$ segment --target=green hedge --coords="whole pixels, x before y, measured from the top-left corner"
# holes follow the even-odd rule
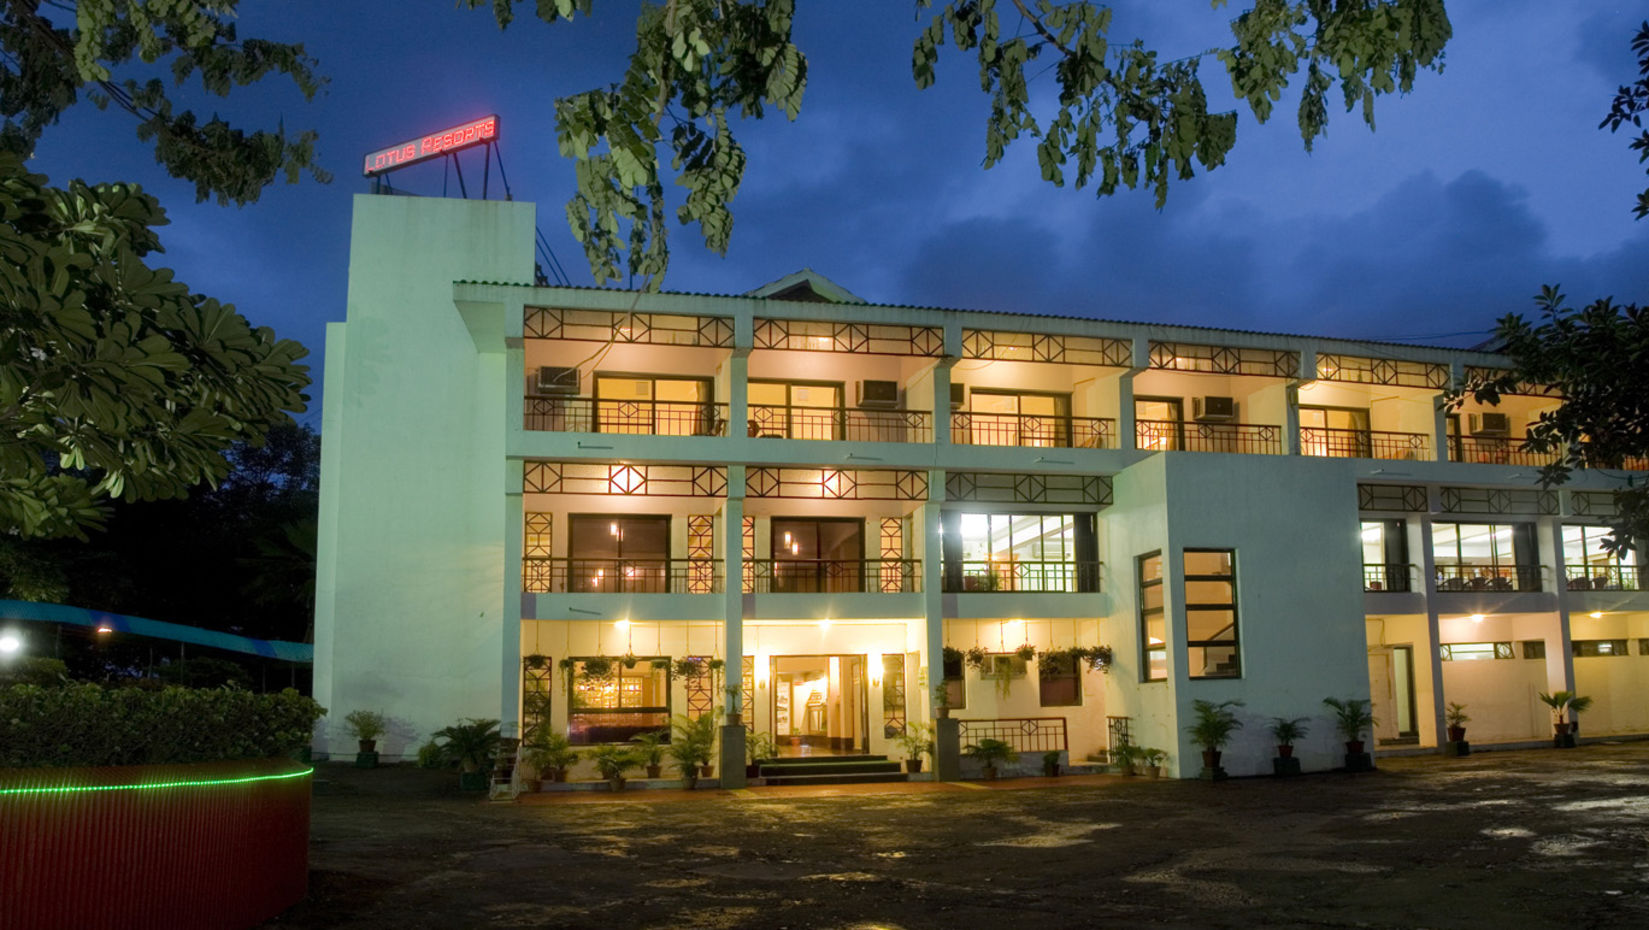
[[[283,757],[309,743],[314,723],[326,709],[289,688],[277,694],[260,694],[238,689],[190,689],[178,687],[149,690],[83,684],[48,688],[24,684],[0,688],[0,767],[91,766],[181,763]]]

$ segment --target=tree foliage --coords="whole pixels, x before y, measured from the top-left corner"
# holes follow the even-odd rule
[[[0,356],[8,360],[0,369],[0,525],[21,536],[79,535],[104,519],[105,499],[147,500],[182,496],[193,485],[222,480],[229,468],[222,450],[238,440],[260,445],[269,427],[304,409],[307,368],[297,363],[307,352],[300,344],[251,325],[233,307],[191,292],[166,269],[149,267],[144,258],[161,248],[153,227],[166,223],[162,209],[136,185],[71,183],[66,190],[48,188],[44,177],[25,172],[16,155],[0,152]]]
[[[1635,83],[1620,85],[1609,112],[1599,126],[1615,132],[1627,124],[1642,130],[1642,115],[1649,110],[1649,20],[1645,20],[1632,40],[1632,49],[1638,57],[1639,77]],[[1639,153],[1640,164],[1649,162],[1649,130],[1644,130],[1630,142],[1630,148]],[[1649,216],[1649,188],[1638,194],[1634,214],[1639,220]]]
[[[912,68],[916,85],[933,85],[941,49],[948,41],[978,59],[981,88],[992,100],[985,128],[985,164],[992,167],[1021,136],[1035,138],[1041,176],[1055,185],[1093,186],[1101,197],[1124,187],[1150,189],[1161,207],[1171,183],[1220,166],[1236,143],[1237,113],[1210,113],[1199,68],[1205,58],[1224,64],[1234,92],[1263,123],[1295,75],[1306,72],[1296,121],[1307,149],[1326,129],[1332,89],[1372,127],[1376,96],[1411,90],[1420,69],[1440,69],[1452,30],[1442,0],[1255,0],[1231,22],[1232,44],[1168,60],[1140,41],[1112,42],[1110,8],[1085,0],[958,0],[946,3],[915,0],[916,11],[934,10],[914,41]],[[730,117],[761,117],[770,106],[796,119],[806,84],[808,61],[791,38],[795,0],[670,0],[642,7],[635,46],[622,83],[560,99],[555,106],[561,153],[576,160],[577,192],[567,206],[568,221],[599,284],[629,274],[656,290],[668,264],[663,152],[687,194],[677,221],[699,224],[707,247],[725,253],[732,230],[731,203],[741,183],[746,160],[729,124]],[[535,14],[549,24],[590,13],[595,0],[535,0]],[[1032,83],[1051,69],[1058,91],[1052,112],[1037,114]],[[490,7],[501,27],[508,27],[521,0],[459,0],[460,5]]]
[[[234,21],[238,0],[0,0],[0,148],[27,158],[44,131],[83,96],[102,110],[112,106],[132,116],[139,140],[153,143],[156,160],[173,176],[194,182],[197,198],[244,204],[256,200],[264,187],[280,175],[292,184],[305,173],[325,182],[331,177],[315,163],[315,131],[289,136],[283,127],[247,132],[214,115],[204,121],[190,109],[180,109],[158,74],[169,73],[176,88],[198,76],[200,88],[219,98],[274,73],[289,77],[305,99],[311,99],[323,83],[302,45],[239,38]],[[116,69],[132,73],[116,78]]]

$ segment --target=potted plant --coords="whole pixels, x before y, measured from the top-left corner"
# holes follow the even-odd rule
[[[528,670],[542,670],[549,666],[549,657],[543,654],[534,653],[526,656],[523,659],[524,668]]]
[[[640,764],[644,767],[647,779],[660,779],[662,772],[662,762],[666,746],[665,739],[668,734],[664,731],[654,731],[637,735],[630,740],[636,744],[636,754]]]
[[[754,732],[746,734],[745,751],[747,760],[746,775],[747,779],[753,779],[759,777],[762,761],[776,757],[776,746],[771,734],[764,732]]]
[[[1445,715],[1446,719],[1448,741],[1458,743],[1465,741],[1465,724],[1471,720],[1465,712],[1466,705],[1454,702],[1450,702],[1447,706]]]
[[[524,752],[524,761],[536,772],[538,780],[548,780],[554,783],[565,782],[568,769],[578,761],[579,753],[572,749],[568,736],[546,731],[534,737],[528,744]],[[536,786],[530,790],[539,790]]]
[[[345,722],[350,732],[358,740],[358,753],[356,763],[358,767],[372,768],[377,765],[376,739],[387,731],[387,720],[384,714],[378,712],[365,710],[355,710],[346,715]]]
[[[1037,657],[1037,650],[1035,646],[1029,643],[1025,643],[1018,647],[1014,653],[1018,658],[1024,661],[1028,662]]]
[[[699,678],[706,672],[705,661],[700,657],[687,656],[675,660],[672,669],[675,676],[683,678]]]
[[[1138,750],[1139,755],[1143,762],[1144,774],[1153,779],[1162,777],[1163,769],[1167,756],[1166,751],[1159,749],[1146,747]]]
[[[905,766],[907,773],[921,773],[924,755],[932,755],[935,747],[933,726],[918,722],[911,722],[906,725],[905,731],[896,738],[906,753]]]
[[[1578,724],[1572,725],[1566,717],[1569,712],[1577,714],[1592,706],[1592,698],[1579,696],[1570,691],[1558,691],[1552,694],[1538,693],[1538,698],[1552,709],[1554,721],[1554,748],[1573,748],[1576,744],[1574,729],[1578,730]]]
[[[650,661],[651,668],[655,670],[670,670],[672,666],[672,661],[667,658],[655,658]]]
[[[1244,706],[1241,700],[1229,700],[1217,703],[1202,699],[1193,700],[1193,709],[1196,719],[1186,730],[1202,748],[1203,778],[1216,779],[1224,777],[1224,772],[1220,765],[1221,751],[1236,730],[1241,729],[1243,725],[1232,708]]]
[[[966,650],[964,654],[964,664],[969,668],[977,670],[982,670],[988,658],[988,654],[984,648],[977,645]]]
[[[997,780],[1001,764],[1017,762],[1020,754],[1008,743],[1002,740],[991,738],[984,738],[962,749],[963,753],[981,764],[984,780]]]
[[[680,767],[690,759],[698,766],[698,774],[705,778],[712,777],[714,768],[711,763],[715,738],[715,721],[712,715],[704,714],[696,718],[689,718],[683,715],[677,715],[672,722],[671,757]],[[686,770],[682,769],[683,781],[687,781]],[[685,786],[692,788],[692,782]]]
[[[934,686],[935,713],[937,718],[946,718],[950,717],[951,704],[949,690],[945,683],[939,683]]]
[[[460,790],[485,790],[487,776],[500,743],[497,719],[465,718],[457,724],[444,728],[435,734],[445,758],[460,767]]]
[[[1309,718],[1305,717],[1292,718],[1274,717],[1267,728],[1276,741],[1277,755],[1278,759],[1290,759],[1293,755],[1293,742],[1308,735],[1308,728],[1304,725]]]
[[[639,658],[628,650],[619,660],[626,669],[632,669],[639,663]]]
[[[1139,759],[1139,749],[1128,743],[1124,742],[1109,751],[1110,762],[1116,766],[1118,774],[1127,777],[1136,775],[1136,763]]]
[[[1060,768],[1060,751],[1054,750],[1043,753],[1042,758],[1042,769],[1044,777],[1058,777]]]
[[[1323,703],[1334,711],[1337,731],[1345,741],[1346,754],[1346,767],[1348,771],[1361,771],[1372,767],[1370,759],[1364,751],[1363,731],[1375,725],[1376,721],[1372,714],[1370,703],[1367,699],[1354,698],[1341,700],[1332,698],[1325,698]]]
[[[624,773],[638,764],[638,758],[633,748],[620,744],[605,744],[597,747],[590,752],[590,759],[594,762],[601,777],[607,780],[611,790],[622,791],[625,786]]]
[[[594,680],[606,679],[612,676],[614,672],[612,659],[604,656],[583,659],[583,673],[585,677]]]
[[[1114,652],[1110,646],[1099,645],[1092,647],[1081,648],[1072,650],[1074,656],[1086,661],[1090,670],[1103,672],[1108,674],[1114,658]]]

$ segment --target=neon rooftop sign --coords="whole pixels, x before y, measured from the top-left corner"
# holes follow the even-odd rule
[[[364,158],[363,176],[372,176],[479,145],[495,141],[498,137],[499,117],[494,114],[457,126],[441,130],[401,144],[368,153]]]

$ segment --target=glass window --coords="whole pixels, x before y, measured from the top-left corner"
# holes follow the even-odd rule
[[[1183,557],[1185,579],[1186,639],[1190,678],[1233,678],[1242,677],[1238,642],[1234,558],[1234,550],[1184,550]]]
[[[954,708],[966,708],[965,669],[964,658],[958,653],[954,658],[943,658],[943,683],[948,699],[949,707]]]
[[[1148,451],[1181,449],[1184,445],[1183,402],[1180,398],[1137,397],[1134,404],[1136,424],[1136,444],[1139,449]]]
[[[1162,561],[1160,553],[1152,553],[1137,558],[1139,599],[1141,656],[1141,678],[1145,681],[1166,680],[1166,624],[1162,593]]]
[[[1441,661],[1465,661],[1507,659],[1515,658],[1511,642],[1484,642],[1482,643],[1464,643],[1442,644],[1439,648]]]
[[[968,433],[965,441],[980,445],[998,445],[1028,447],[1064,447],[1070,445],[1070,396],[1065,394],[1039,394],[997,391],[977,388],[969,392],[969,413],[964,419]]]
[[[846,592],[864,590],[864,527],[862,519],[792,519],[775,517],[771,522],[772,592],[779,593]]]
[[[1628,642],[1624,639],[1607,639],[1605,640],[1573,640],[1572,645],[1572,654],[1576,657],[1618,657],[1628,655]]]
[[[569,523],[568,591],[574,593],[602,593],[625,592],[663,593],[669,591],[669,516],[570,515]]]
[[[1602,540],[1610,534],[1610,528],[1606,526],[1567,525],[1562,528],[1563,558],[1568,587],[1572,590],[1617,590],[1634,587],[1634,583],[1623,584],[1622,571],[1622,560],[1601,547]]]
[[[960,514],[962,591],[1072,592],[1086,590],[1076,569],[1075,546],[1076,515],[1064,514],[1044,515],[983,514]]]
[[[659,378],[643,375],[619,375],[598,373],[595,379],[598,414],[597,431],[612,433],[671,435],[702,435],[711,433],[716,415],[711,381],[704,379]]]
[[[1079,706],[1081,702],[1081,686],[1082,662],[1062,653],[1057,656],[1041,656],[1038,661],[1039,673],[1039,706],[1048,707]]]
[[[625,742],[642,733],[668,729],[670,717],[670,669],[652,667],[652,657],[640,658],[633,667],[626,667],[620,659],[585,657],[575,659],[569,682],[568,734],[571,743],[578,745]]]
[[[780,438],[829,440],[843,438],[843,388],[842,384],[777,382],[751,380],[747,386],[749,435]]]
[[[1522,653],[1523,659],[1534,660],[1538,660],[1546,658],[1546,644],[1544,640],[1527,640],[1521,642]]]
[[[1448,591],[1492,589],[1497,590],[1532,589],[1530,585],[1539,585],[1537,576],[1524,577],[1519,571],[1515,542],[1518,528],[1509,524],[1438,523],[1433,526],[1432,542],[1439,590]]]

